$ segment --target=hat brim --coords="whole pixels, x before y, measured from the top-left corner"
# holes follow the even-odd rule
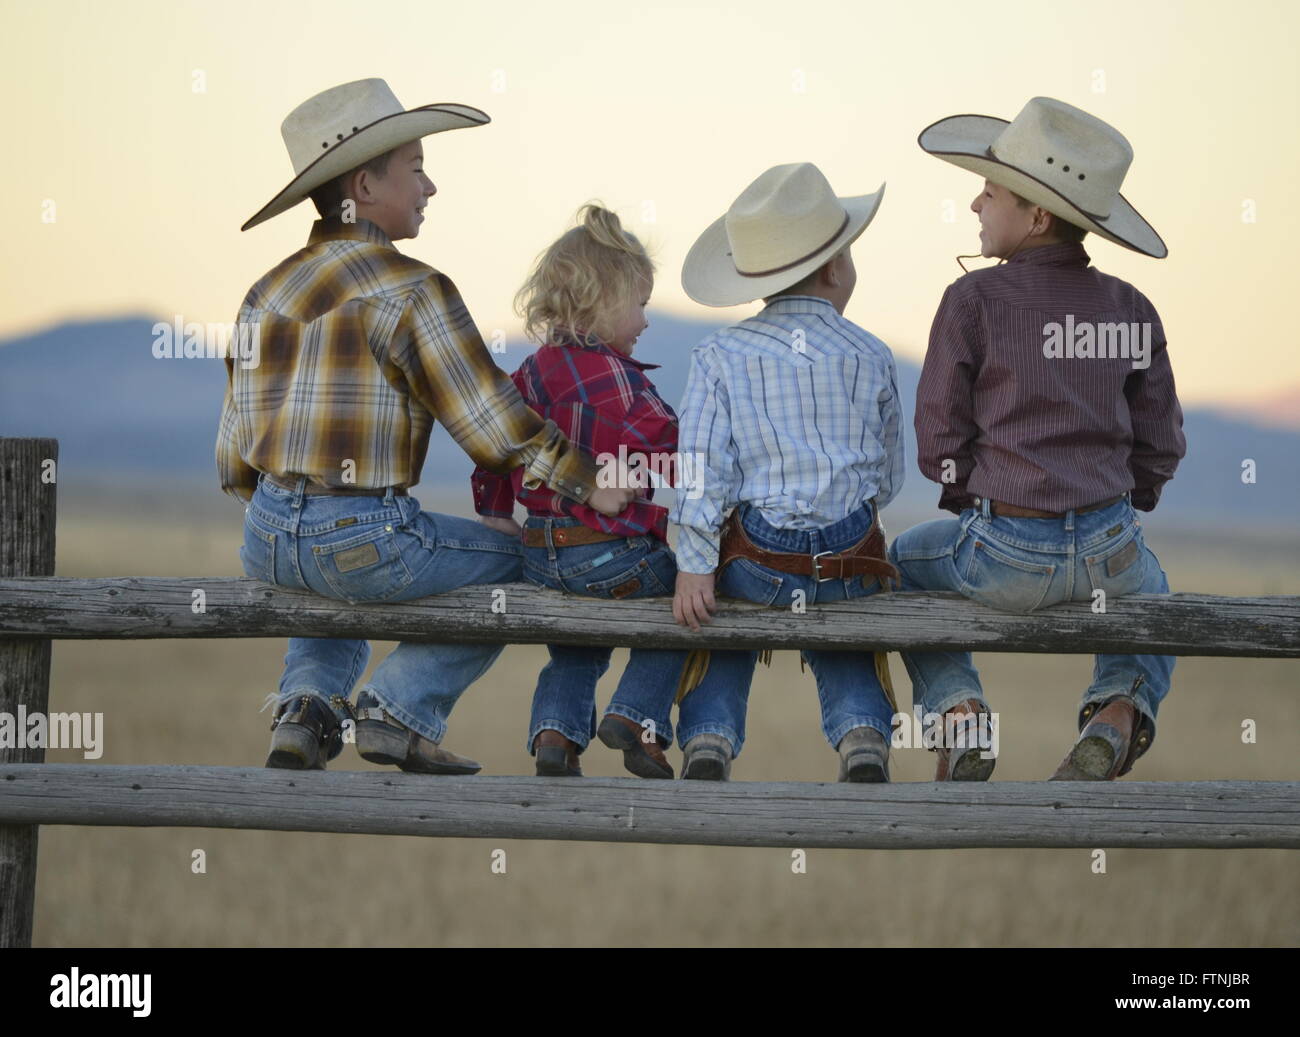
[[[802,280],[855,240],[872,220],[880,204],[885,188],[884,183],[872,194],[837,199],[848,213],[848,221],[838,235],[813,255],[793,266],[772,274],[755,277],[742,274],[736,270],[726,230],[725,215],[709,226],[691,248],[684,262],[681,278],[682,287],[690,298],[703,305],[717,307],[738,305],[769,296]]]
[[[1050,186],[1037,178],[994,157],[989,148],[1010,122],[1000,118],[978,115],[957,115],[940,120],[923,130],[918,137],[919,146],[930,154],[1000,185],[1069,222],[1121,246],[1155,258],[1166,258],[1168,250],[1161,237],[1122,195],[1118,193],[1110,214],[1102,222],[1087,214]]]
[[[453,103],[441,103],[428,105],[387,116],[365,126],[328,151],[301,172],[266,205],[240,227],[243,232],[285,211],[305,199],[315,189],[374,158],[402,145],[439,132],[482,125],[491,121],[487,114],[470,106]]]

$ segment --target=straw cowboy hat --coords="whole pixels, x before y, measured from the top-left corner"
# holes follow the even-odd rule
[[[408,110],[404,109],[383,79],[372,78],[341,84],[317,94],[296,107],[282,123],[281,131],[295,174],[290,183],[240,228],[245,231],[298,204],[317,188],[392,149],[434,133],[486,124],[491,119],[479,109],[456,103],[431,104]]]
[[[701,236],[688,253],[682,271],[682,286],[690,298],[706,306],[731,306],[769,296],[802,280],[854,241],[873,219],[884,192],[884,183],[874,194],[837,198],[822,172],[810,162],[775,166],[759,176]]]
[[[1160,236],[1118,191],[1134,155],[1129,142],[1109,124],[1073,106],[1051,98],[1034,97],[1013,121],[982,115],[957,115],[935,122],[920,133],[917,141],[926,152],[977,174],[1008,189],[1066,221],[1134,251],[1160,259],[1169,253]]]

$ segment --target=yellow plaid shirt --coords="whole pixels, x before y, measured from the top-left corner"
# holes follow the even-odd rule
[[[383,229],[365,219],[349,224],[336,218],[315,221],[307,244],[257,281],[246,295],[237,320],[255,334],[257,364],[247,364],[233,353],[225,358],[228,382],[218,432],[216,459],[223,491],[249,501],[261,472],[291,478],[300,475],[333,487],[410,487],[419,481],[433,422],[440,421],[477,466],[503,474],[523,465],[528,487],[546,486],[583,503],[597,484],[595,463],[570,443],[554,423],[543,419],[525,404],[509,376],[495,365],[452,280],[429,266],[397,251]]]

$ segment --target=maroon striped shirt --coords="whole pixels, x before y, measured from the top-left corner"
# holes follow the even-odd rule
[[[1064,243],[1030,249],[997,266],[968,273],[948,287],[934,319],[918,391],[915,419],[921,473],[943,486],[939,507],[956,512],[973,505],[976,496],[1033,509],[1064,511],[1099,502],[1131,490],[1134,507],[1151,511],[1186,450],[1182,419],[1160,319],[1151,303],[1130,284],[1094,269],[1082,244]],[[1143,359],[1142,342],[1150,343]]]

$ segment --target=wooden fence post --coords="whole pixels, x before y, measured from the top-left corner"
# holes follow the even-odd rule
[[[0,577],[54,576],[55,550],[57,440],[45,438],[0,438]],[[39,826],[31,825],[0,825],[0,948],[30,947],[32,939]],[[29,713],[47,713],[52,642],[48,639],[0,639],[0,710],[16,735],[19,704]],[[44,748],[6,748],[0,742],[0,763],[44,763]]]

